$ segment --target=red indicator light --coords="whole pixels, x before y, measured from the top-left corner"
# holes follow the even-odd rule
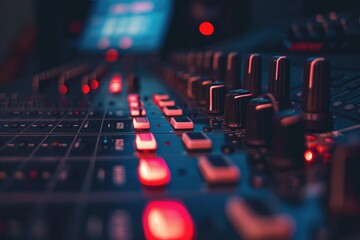
[[[122,80],[121,75],[117,74],[113,75],[112,79],[111,79],[109,87],[109,91],[112,93],[120,93],[122,90]]]
[[[82,86],[82,90],[83,94],[86,94],[84,95],[89,94],[90,90],[90,89],[89,85],[86,84]]]
[[[118,58],[118,54],[117,50],[114,49],[110,49],[106,51],[105,54],[105,60],[108,62],[115,62]]]
[[[314,155],[312,151],[310,150],[306,150],[308,151],[305,151],[304,155],[304,159],[308,162],[312,162],[314,157]]]
[[[94,79],[94,81],[93,79],[90,83],[90,86],[92,90],[96,90],[99,86],[99,82],[98,81]]]
[[[169,183],[171,178],[171,175],[167,165],[164,159],[159,157],[156,157],[152,158],[148,158],[140,159],[138,169],[138,175],[141,183],[146,186],[163,186]]]
[[[199,30],[202,35],[207,36],[211,36],[214,32],[214,27],[212,23],[208,22],[202,22],[199,26]]]
[[[185,206],[181,202],[173,200],[169,201],[154,201],[148,204],[145,209],[142,222],[145,235],[146,239],[151,240],[155,240],[170,239],[172,240],[193,239],[195,231],[193,221]]]
[[[66,94],[68,90],[66,86],[67,85],[61,85],[58,90],[59,90],[59,93],[63,95],[65,95]]]

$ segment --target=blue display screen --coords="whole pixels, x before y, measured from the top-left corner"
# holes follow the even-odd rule
[[[136,52],[140,53],[155,52],[161,48],[170,19],[172,11],[172,0],[99,0],[94,3],[84,30],[83,34],[80,39],[79,46],[80,50],[85,51],[102,51],[113,48],[117,49],[121,52]]]

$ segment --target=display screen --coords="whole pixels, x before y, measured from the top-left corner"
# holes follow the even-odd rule
[[[99,0],[94,3],[82,36],[79,43],[79,48],[83,51],[101,51],[113,48],[117,49],[122,52],[136,52],[140,53],[155,52],[161,48],[170,19],[172,11],[172,0]]]

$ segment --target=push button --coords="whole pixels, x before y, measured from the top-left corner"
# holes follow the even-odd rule
[[[142,116],[146,116],[146,112],[145,108],[141,107],[133,107],[131,108],[130,109],[130,115],[133,117]]]
[[[185,145],[187,149],[192,150],[204,150],[211,149],[212,145],[212,142],[210,138],[209,138],[204,134],[200,132],[193,132],[191,133],[183,133],[182,136],[182,140]]]
[[[175,101],[173,100],[161,100],[158,102],[158,106],[161,107],[166,107],[175,106]]]
[[[183,114],[183,110],[179,107],[173,106],[171,107],[165,107],[163,108],[163,112],[165,116],[181,116]]]
[[[133,118],[133,126],[135,130],[150,129],[150,124],[147,118],[145,117],[137,117]]]
[[[135,145],[136,143],[136,149],[142,151],[152,151],[156,150],[157,146],[157,143],[155,138],[153,134],[151,133],[138,133],[140,134],[136,134]]]
[[[138,169],[138,173],[139,179],[141,183],[142,184],[146,186],[157,186],[157,187],[166,185],[170,182],[171,176],[170,171],[164,159],[159,157],[155,157],[153,158],[146,158],[140,159]]]
[[[194,125],[192,121],[187,117],[172,117],[171,119],[171,123],[172,127],[176,130],[181,129],[193,129],[194,127]]]
[[[234,183],[238,182],[240,175],[240,171],[237,166],[232,163],[230,159],[222,156],[211,156],[207,157],[203,156],[199,158],[198,165],[199,169],[207,183],[211,184]]]

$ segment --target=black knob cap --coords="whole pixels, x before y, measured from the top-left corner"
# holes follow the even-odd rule
[[[138,92],[140,88],[140,80],[138,75],[134,73],[132,73],[127,76],[127,82],[126,80],[127,88],[128,92]]]
[[[261,94],[261,90],[262,72],[262,63],[261,56],[258,54],[251,54],[247,59],[245,66],[244,73],[244,77],[243,88],[248,90],[255,96],[257,96]]]
[[[279,170],[289,170],[299,168],[304,166],[304,160],[303,158],[305,146],[304,139],[304,124],[302,119],[300,115],[293,112],[289,110],[285,110],[278,112],[275,116],[273,123],[272,141],[270,141],[270,153],[269,164],[272,169]]]
[[[220,52],[216,52],[214,53],[213,64],[213,76],[216,81],[223,81],[224,79],[225,70],[226,66],[226,57],[224,53]]]
[[[232,128],[245,127],[246,123],[246,117],[247,107],[248,103],[253,96],[250,92],[250,91],[243,89],[234,89],[236,90],[231,90],[227,92],[225,96],[225,100],[224,121],[225,125]]]
[[[205,105],[207,100],[207,94],[208,86],[212,84],[213,82],[211,79],[204,77],[197,81],[195,83],[194,91],[193,93],[198,104],[201,105]]]
[[[229,53],[227,57],[227,66],[225,76],[225,80],[226,86],[228,90],[236,89],[240,88],[240,57],[237,53],[233,52],[231,53]]]
[[[349,135],[343,143],[335,148],[331,164],[328,185],[328,193],[327,197],[330,216],[330,227],[333,231],[334,239],[344,238],[349,239],[357,239],[350,236],[358,236],[358,232],[360,225],[359,216],[360,218],[360,161],[359,163],[360,155],[360,146],[359,131],[357,135],[353,134]]]
[[[290,64],[289,59],[285,56],[274,56],[271,61],[270,64],[269,76],[268,89],[269,93],[273,94],[279,104],[280,109],[285,109],[291,107],[290,96]]]
[[[206,91],[207,107],[207,111],[212,114],[222,114],[224,111],[224,104],[226,89],[225,84],[221,82],[215,82],[206,86],[207,90]]]
[[[268,145],[271,139],[270,138],[271,134],[272,122],[274,113],[273,106],[270,100],[265,98],[252,98],[249,103],[247,110],[246,131],[245,140],[246,144],[255,147],[260,147]]]
[[[186,63],[187,67],[190,72],[194,72],[195,70],[196,56],[195,52],[189,52],[188,54],[187,52]]]
[[[331,88],[330,67],[329,62],[324,58],[310,58],[305,62],[304,73],[303,85],[302,94],[302,107],[303,115],[305,122],[305,126],[307,131],[319,132],[331,130],[333,125],[332,115],[330,111],[330,92]]]
[[[204,56],[203,52],[200,51],[196,53],[196,57],[195,62],[196,68],[198,73],[202,73],[203,71]]]
[[[213,62],[214,52],[212,51],[206,51],[204,54],[204,59],[203,64],[204,74],[210,76],[212,73]]]

